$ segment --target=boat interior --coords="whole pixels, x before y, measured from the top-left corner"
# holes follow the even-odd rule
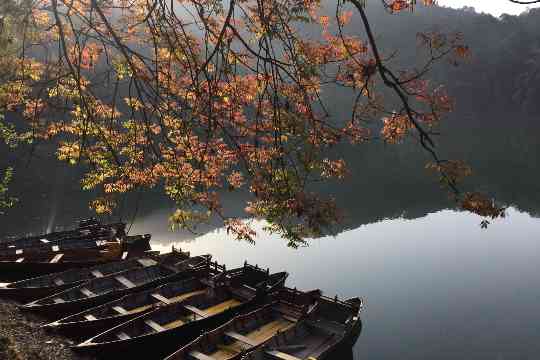
[[[142,285],[147,284],[164,277],[170,276],[176,274],[173,270],[159,265],[155,265],[144,268],[128,270],[123,272],[113,274],[109,276],[94,279],[75,287],[36,301],[32,304],[41,305],[59,303],[71,301],[98,296],[110,292],[134,288]]]
[[[207,359],[218,360],[224,360],[239,359],[241,355],[247,351],[264,343],[281,332],[287,331],[296,325],[297,321],[303,316],[302,306],[281,301],[276,301],[248,314],[237,317],[216,329],[205,334],[167,358],[167,360]]]
[[[8,288],[29,288],[50,287],[61,286],[67,284],[75,283],[96,278],[100,278],[115,273],[135,268],[156,265],[158,262],[150,258],[142,258],[140,259],[133,259],[101,264],[93,267],[82,269],[73,269],[62,272],[32,278],[12,283],[5,286]]]
[[[122,248],[119,243],[113,243],[103,248],[78,249],[54,252],[40,253],[22,253],[2,258],[0,258],[0,262],[13,262],[26,264],[31,263],[57,263],[62,262],[85,263],[96,261],[105,261],[113,259],[118,259],[122,253]]]
[[[120,327],[114,328],[88,341],[98,343],[129,339],[141,336],[173,329],[180,327],[185,324],[219,314],[225,311],[243,304],[247,300],[241,296],[235,294],[227,288],[214,289],[208,288],[204,293],[196,294],[181,302],[172,304],[167,306],[159,307],[155,310],[122,325]]]
[[[321,297],[315,309],[304,319],[298,322],[296,326],[281,332],[272,337],[264,346],[246,356],[246,360],[269,360],[280,359],[284,360],[317,359],[334,347],[343,339],[350,327],[351,321],[357,314],[357,309],[345,303],[335,300]]]
[[[127,295],[122,298],[88,310],[70,316],[58,321],[60,323],[76,322],[101,319],[114,317],[131,314],[140,313],[154,307],[158,304],[169,304],[182,301],[192,296],[198,295],[205,292],[206,286],[194,277],[187,279],[166,284],[156,288]]]

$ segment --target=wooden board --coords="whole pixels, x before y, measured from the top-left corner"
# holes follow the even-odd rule
[[[179,295],[175,297],[168,298],[169,302],[173,303],[182,301],[196,295],[202,294],[206,292],[206,290],[198,290],[200,291],[195,291],[180,295]]]
[[[303,360],[299,358],[285,353],[274,350],[266,351],[266,353],[270,355],[274,358],[276,359],[287,360]]]
[[[230,308],[236,307],[242,303],[239,300],[235,299],[231,299],[229,300],[221,303],[208,308],[204,309],[204,311],[208,316],[217,314],[222,312]]]
[[[184,324],[185,323],[184,319],[179,319],[172,322],[168,323],[162,326],[166,329],[171,329],[176,328]]]
[[[116,276],[115,279],[127,288],[132,288],[137,286],[131,281],[130,280],[123,276]]]

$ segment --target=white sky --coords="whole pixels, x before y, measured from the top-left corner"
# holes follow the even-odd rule
[[[504,13],[516,15],[526,10],[527,6],[532,7],[540,7],[540,5],[521,5],[513,3],[507,0],[438,0],[438,4],[442,6],[454,7],[455,8],[460,8],[464,6],[470,6],[475,8],[477,12],[481,12],[490,13],[495,16],[499,16]]]

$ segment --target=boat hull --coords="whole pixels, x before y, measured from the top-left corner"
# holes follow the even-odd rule
[[[0,279],[4,282],[11,282],[39,276],[46,275],[57,272],[60,272],[72,269],[80,269],[94,266],[108,262],[111,260],[103,261],[99,261],[72,262],[61,262],[57,263],[43,262],[24,262],[20,263],[13,261],[0,261]]]
[[[8,298],[16,301],[22,303],[28,302],[37,299],[49,296],[55,293],[63,291],[75,286],[81,285],[84,281],[79,281],[71,283],[57,286],[41,287],[24,287],[16,288],[4,287],[0,287],[0,298]]]
[[[120,298],[128,294],[145,290],[173,281],[180,280],[190,277],[202,276],[204,272],[198,269],[184,271],[149,282],[143,285],[137,286],[132,288],[128,288],[74,301],[69,301],[62,303],[45,304],[37,306],[29,306],[25,305],[18,307],[23,311],[35,313],[49,319],[59,319],[106,303]]]
[[[180,347],[192,341],[206,331],[216,328],[235,317],[239,315],[253,310],[262,304],[261,299],[254,299],[234,308],[229,309],[217,315],[189,323],[177,328],[133,338],[126,340],[72,347],[75,352],[101,359],[107,359],[112,357],[116,354],[122,354],[122,357],[132,357],[137,358],[144,353],[145,360],[162,359]]]

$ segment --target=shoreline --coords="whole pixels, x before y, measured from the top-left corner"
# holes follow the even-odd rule
[[[0,302],[0,360],[91,360],[90,358],[81,356],[73,352],[69,347],[74,343],[63,337],[44,331],[40,326],[48,321],[34,315],[20,312],[17,307],[17,303],[12,301],[2,299]]]

